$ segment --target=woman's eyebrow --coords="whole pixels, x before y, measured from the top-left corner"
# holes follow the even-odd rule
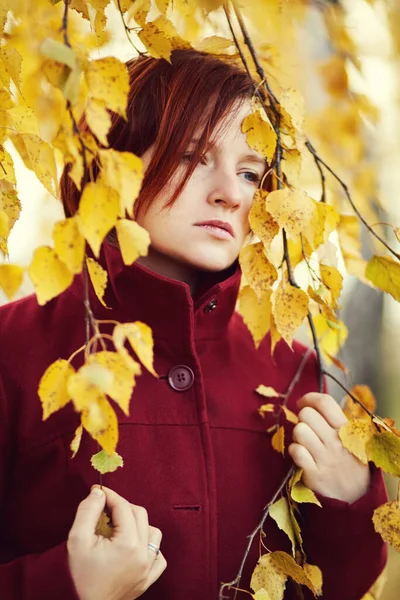
[[[266,161],[260,156],[259,156],[252,154],[247,154],[243,156],[243,160],[260,164],[264,166],[265,166]]]

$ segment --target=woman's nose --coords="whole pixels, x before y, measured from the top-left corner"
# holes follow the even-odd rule
[[[213,179],[213,184],[210,192],[208,198],[209,203],[214,204],[222,204],[231,209],[237,209],[243,201],[243,190],[241,187],[239,179],[236,172],[232,173],[226,170],[215,175]]]

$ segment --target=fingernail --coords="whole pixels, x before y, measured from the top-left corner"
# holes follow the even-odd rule
[[[91,490],[91,494],[98,497],[102,497],[104,496],[104,492],[102,491],[100,487],[94,486]]]

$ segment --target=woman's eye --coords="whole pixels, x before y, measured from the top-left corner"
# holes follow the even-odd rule
[[[252,183],[259,183],[261,179],[257,173],[252,172],[248,171],[249,172],[244,172],[240,174],[250,176],[250,178],[248,181]]]
[[[194,153],[184,153],[182,157],[182,159],[186,161],[190,161],[193,159],[194,155]],[[204,155],[203,155],[199,157],[199,162],[204,163],[205,161],[206,160]]]

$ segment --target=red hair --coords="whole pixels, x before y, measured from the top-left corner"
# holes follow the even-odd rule
[[[112,124],[108,136],[109,147],[119,151],[129,151],[140,156],[155,143],[152,159],[147,169],[139,196],[135,201],[134,210],[136,216],[141,209],[146,209],[174,174],[181,162],[181,157],[200,125],[204,125],[192,159],[187,166],[185,174],[168,203],[172,205],[183,189],[202,155],[210,147],[210,138],[217,125],[236,105],[240,109],[241,102],[252,97],[255,85],[245,72],[230,58],[222,60],[212,55],[191,49],[180,49],[172,52],[170,64],[167,60],[141,56],[126,62],[130,80],[126,121],[115,113],[111,113]],[[68,175],[71,165],[67,165],[61,177],[61,197],[67,217],[73,215],[79,207],[80,192]],[[81,132],[89,129],[84,116],[79,125]],[[92,177],[97,178],[98,166],[92,167]]]

